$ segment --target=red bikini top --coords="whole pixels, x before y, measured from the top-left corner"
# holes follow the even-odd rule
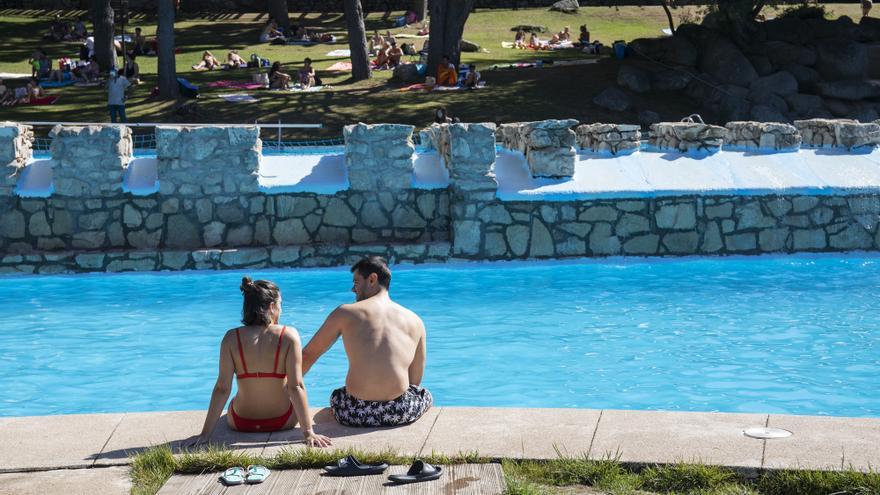
[[[280,335],[279,336],[278,345],[276,350],[273,368],[273,372],[269,373],[262,372],[250,373],[248,371],[242,348],[239,329],[236,329],[236,335],[240,358],[245,372],[236,376],[240,379],[255,378],[286,378],[286,374],[277,372],[277,366],[284,334],[286,330],[286,326],[284,326]]]

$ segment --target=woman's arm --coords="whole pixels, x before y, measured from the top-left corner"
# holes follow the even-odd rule
[[[291,332],[285,332],[286,339],[290,345],[286,356],[287,384],[287,391],[296,414],[299,424],[304,436],[305,442],[308,446],[325,447],[331,445],[330,439],[325,436],[314,433],[302,371],[302,352],[300,340],[296,331],[291,328]]]
[[[212,393],[208,410],[201,434],[199,435],[198,443],[206,443],[213,432],[217,422],[230,395],[234,370],[234,365],[230,348],[230,335],[228,332],[222,342],[220,347],[219,368],[218,376]]]

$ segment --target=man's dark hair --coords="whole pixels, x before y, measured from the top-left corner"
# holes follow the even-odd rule
[[[388,267],[387,262],[383,257],[377,256],[368,256],[363,258],[353,265],[351,269],[352,273],[357,272],[361,277],[366,278],[373,273],[377,274],[378,283],[387,290],[390,288],[391,276],[391,272]]]
[[[267,326],[273,323],[272,318],[274,309],[273,306],[278,300],[280,296],[280,289],[272,282],[265,280],[252,281],[249,277],[243,277],[240,289],[244,297],[242,312],[242,322],[246,325],[262,325]]]

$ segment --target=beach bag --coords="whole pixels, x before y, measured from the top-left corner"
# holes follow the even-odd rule
[[[181,96],[188,98],[197,98],[199,95],[199,90],[198,86],[193,85],[187,80],[183,78],[177,78],[179,89]]]
[[[261,58],[260,61],[260,66],[263,67],[271,67],[271,63],[269,59],[265,58]]]
[[[394,27],[402,27],[406,25],[406,19],[405,15],[400,17],[396,18],[394,23]]]
[[[256,73],[258,74],[253,74],[253,82],[264,86],[268,86],[269,84],[269,78],[267,73]]]

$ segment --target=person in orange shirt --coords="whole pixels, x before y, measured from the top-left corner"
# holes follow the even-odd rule
[[[450,62],[449,57],[444,55],[441,62],[438,67],[437,72],[437,79],[436,81],[437,85],[446,86],[453,86],[457,85],[457,79],[458,81],[455,65]]]

